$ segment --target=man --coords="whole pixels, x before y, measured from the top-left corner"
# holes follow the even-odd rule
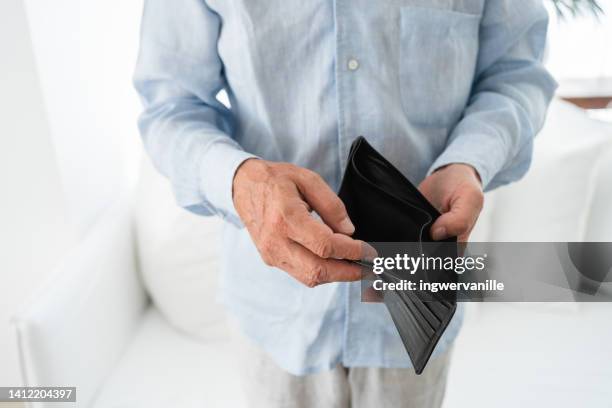
[[[460,327],[460,312],[448,328],[423,375],[417,378],[384,305],[360,303],[359,269],[347,261],[362,257],[360,242],[351,238],[354,227],[337,195],[351,142],[362,134],[413,182],[420,182],[420,190],[443,214],[431,228],[434,240],[456,235],[466,241],[480,213],[484,191],[519,179],[529,167],[533,137],[542,125],[548,103],[556,85],[541,65],[548,16],[538,0],[146,0],[135,84],[146,106],[139,124],[146,148],[159,170],[171,180],[179,205],[201,215],[217,215],[226,220],[220,296],[245,336],[243,361],[250,403],[261,407],[440,406],[443,397],[449,348]],[[232,106],[228,109],[216,100],[216,94],[225,88]]]

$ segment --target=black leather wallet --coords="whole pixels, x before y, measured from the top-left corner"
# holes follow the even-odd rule
[[[369,243],[381,253],[381,243],[417,243],[432,242],[429,229],[440,214],[407,178],[368,143],[364,137],[358,137],[351,146],[347,167],[344,175],[339,194],[347,209],[349,216],[356,228],[354,237]],[[413,291],[385,291],[383,299],[402,340],[417,374],[421,374],[427,363],[437,343],[447,327],[456,309],[456,296],[417,290]],[[380,278],[390,282],[401,278],[397,275],[384,273]],[[445,241],[444,251],[455,245],[456,237]],[[451,271],[445,279],[456,279],[455,273]]]

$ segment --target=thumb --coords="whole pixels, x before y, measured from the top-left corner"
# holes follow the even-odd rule
[[[441,215],[431,227],[431,236],[435,241],[446,239],[450,237],[457,236],[461,242],[466,241],[470,233],[476,222],[482,206],[482,199],[476,194],[458,195],[451,203],[449,211]]]
[[[319,175],[309,170],[302,169],[298,182],[298,187],[302,195],[311,208],[319,214],[325,223],[335,232],[347,235],[353,235],[355,228],[349,217],[345,206],[341,200],[331,189]]]

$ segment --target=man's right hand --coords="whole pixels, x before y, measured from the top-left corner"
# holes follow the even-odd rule
[[[355,229],[349,218],[343,203],[318,174],[310,170],[286,163],[278,163],[257,159],[248,159],[237,169],[233,183],[233,198],[235,207],[265,263],[283,270],[307,286],[311,287],[330,282],[359,280],[361,275],[360,267],[344,260],[356,260],[375,256],[375,251],[364,242],[350,238]],[[322,222],[312,216],[310,211],[314,211],[322,218]]]

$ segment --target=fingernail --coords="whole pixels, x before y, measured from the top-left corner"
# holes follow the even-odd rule
[[[346,217],[339,223],[340,232],[350,235],[354,233],[355,229],[354,225],[353,224],[348,217]]]
[[[432,231],[432,238],[435,240],[442,240],[446,238],[447,238],[446,228],[444,227],[438,227]]]

